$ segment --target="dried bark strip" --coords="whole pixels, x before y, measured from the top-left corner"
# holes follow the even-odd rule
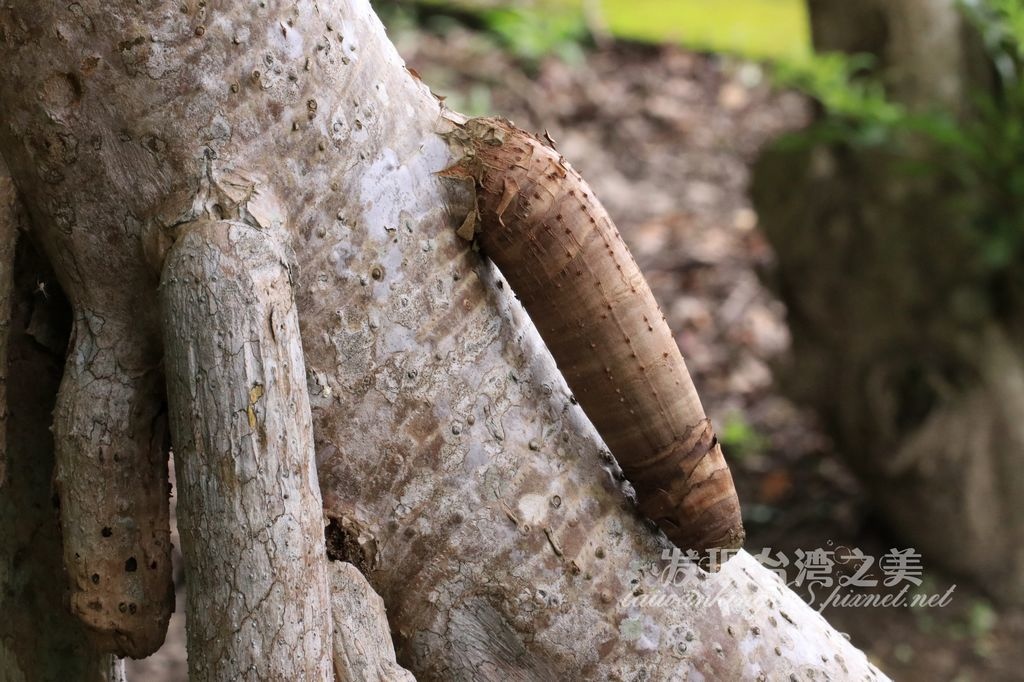
[[[204,221],[190,225],[167,256],[161,288],[170,402],[180,500],[180,528],[189,581],[188,638],[190,673],[193,680],[330,680],[331,621],[320,492],[315,467],[312,426],[302,350],[286,252],[269,234],[239,222]]]
[[[475,234],[484,253],[497,265],[526,308],[573,392],[636,489],[641,512],[653,519],[678,546],[700,550],[741,547],[744,535],[738,502],[731,475],[674,339],[646,281],[609,216],[578,173],[553,148],[501,119],[470,119],[450,137],[465,153],[459,164],[445,172],[450,177],[469,177],[475,182],[477,207],[459,232],[467,238]]]

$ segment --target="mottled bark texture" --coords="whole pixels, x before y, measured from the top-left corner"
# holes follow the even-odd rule
[[[475,235],[484,254],[495,263],[525,307],[580,405],[601,435],[636,490],[640,512],[657,523],[675,545],[699,551],[741,547],[744,536],[739,503],[728,466],[672,334],[643,275],[603,206],[578,174],[554,148],[501,119],[471,119],[450,136],[462,159],[444,175],[470,180],[477,202],[460,234],[470,240]]]
[[[787,306],[794,343],[792,362],[776,373],[789,395],[817,410],[840,451],[865,482],[882,516],[904,543],[925,553],[927,562],[973,579],[1001,601],[1024,602],[1024,443],[1020,415],[1024,413],[1024,357],[1019,318],[1008,323],[992,314],[995,286],[981,285],[976,268],[977,246],[948,197],[961,186],[942,171],[947,160],[921,141],[902,139],[898,150],[828,143],[805,149],[787,145],[767,150],[757,164],[752,190],[762,227],[777,252],[777,269],[771,279]],[[953,0],[877,0],[853,3],[842,0],[817,0],[810,4],[818,49],[867,50],[878,56],[878,71],[894,100],[914,111],[939,109],[968,120],[973,96],[989,87],[990,64]],[[908,153],[916,166],[932,166],[931,174],[908,171]],[[864,11],[875,19],[862,21]]]
[[[353,564],[342,561],[331,562],[329,570],[334,631],[333,638],[333,656],[335,680],[351,682],[415,682],[414,676],[397,664],[383,601]]]
[[[427,88],[407,73],[366,0],[144,3],[122,0],[64,3],[6,0],[0,13],[0,147],[37,221],[35,229],[71,293],[78,320],[98,311],[136,347],[148,349],[159,336],[156,285],[166,246],[189,221],[222,217],[286,231],[297,265],[294,283],[324,508],[357,563],[387,606],[399,660],[421,679],[739,679],[807,677],[870,679],[879,675],[863,656],[749,555],[741,553],[711,577],[690,566],[666,578],[665,543],[638,516],[596,431],[572,398],[531,322],[491,266],[455,234],[472,204],[451,201],[440,172],[457,161],[441,134],[454,131]],[[641,593],[658,597],[647,604],[630,601]]]
[[[70,312],[45,260],[37,254],[26,237],[19,240],[17,260],[4,266],[10,268],[4,274],[14,286],[10,291],[10,321],[2,330],[8,354],[2,369],[8,380],[9,409],[1,425],[7,444],[7,479],[0,493],[0,680],[7,682],[62,682],[69,680],[88,682],[120,682],[123,678],[121,661],[91,648],[83,626],[67,612],[63,604],[67,584],[61,560],[60,529],[51,484],[54,463],[51,412],[60,378]],[[0,226],[11,217],[2,210],[13,205],[13,197],[0,208]],[[0,188],[7,180],[0,166]]]
[[[179,530],[188,573],[188,640],[191,680],[325,680],[331,677],[331,617],[321,496],[316,475],[312,427],[298,323],[291,285],[291,255],[274,234],[239,222],[201,221],[184,228],[167,256],[161,286],[169,398],[179,502]]]

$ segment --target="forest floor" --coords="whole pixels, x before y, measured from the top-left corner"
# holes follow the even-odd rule
[[[858,548],[874,558],[902,545],[871,517],[869,502],[818,427],[812,413],[786,400],[773,380],[774,369],[785,363],[790,344],[785,309],[769,289],[774,254],[760,232],[746,192],[752,165],[761,147],[783,134],[804,127],[811,118],[811,105],[799,94],[774,91],[758,64],[681,50],[616,43],[589,50],[568,61],[553,58],[526,65],[499,48],[483,34],[449,25],[442,35],[424,31],[396,31],[392,36],[408,63],[452,109],[472,114],[499,114],[538,134],[546,130],[602,198],[640,263],[666,315],[730,459],[745,512],[749,552],[782,553],[789,561],[787,580],[798,581],[797,552]],[[942,574],[924,557],[924,592],[942,594],[956,584],[950,605],[940,608],[826,607],[822,613],[894,679],[915,682],[1018,680],[1024,667],[1024,612],[995,609],[977,588]],[[179,588],[178,610],[166,646],[149,660],[130,663],[131,680],[185,680],[182,594]],[[807,583],[793,586],[812,601]]]

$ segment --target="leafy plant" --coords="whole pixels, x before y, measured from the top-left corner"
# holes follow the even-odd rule
[[[795,88],[816,99],[831,116],[847,118],[862,124],[886,127],[897,125],[906,117],[906,110],[889,99],[881,82],[869,76],[876,62],[874,56],[867,54],[850,55],[838,52],[813,54],[796,60],[783,60],[776,63],[774,74],[777,83],[781,86]]]
[[[967,247],[964,269],[974,274],[997,310],[1008,311],[1024,293],[1016,266],[1024,262],[1024,26],[1024,0],[961,0],[960,7],[982,37],[996,74],[995,87],[974,97],[968,116],[944,111],[912,112],[890,99],[871,55],[818,54],[802,60],[777,63],[774,76],[778,84],[800,90],[816,100],[825,114],[813,128],[785,140],[787,145],[839,144],[857,148],[869,147],[892,157],[907,176],[930,176],[936,187],[942,187],[943,196],[935,198],[947,208],[948,224]]]
[[[731,412],[725,418],[722,427],[719,432],[719,438],[730,455],[737,458],[741,458],[761,452],[767,447],[767,442],[764,436],[751,424],[747,420],[741,412]]]
[[[486,26],[512,54],[528,64],[534,64],[547,55],[554,54],[567,62],[579,62],[583,56],[581,44],[590,38],[581,10],[569,8],[549,8],[548,12],[534,8],[504,7],[482,11],[481,16]]]

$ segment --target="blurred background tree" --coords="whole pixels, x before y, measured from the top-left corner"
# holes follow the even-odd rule
[[[818,410],[844,457],[861,476],[881,515],[896,534],[949,570],[972,578],[998,601],[1024,603],[1024,358],[1021,353],[1024,174],[1024,86],[1021,75],[1024,6],[1017,0],[962,3],[946,0],[853,3],[813,0],[810,7],[816,49],[841,51],[824,62],[842,77],[829,81],[813,68],[788,70],[790,80],[807,88],[822,103],[815,125],[769,150],[759,162],[753,193],[764,229],[778,254],[777,289],[787,306],[794,343],[793,363],[780,376],[789,393]]]

